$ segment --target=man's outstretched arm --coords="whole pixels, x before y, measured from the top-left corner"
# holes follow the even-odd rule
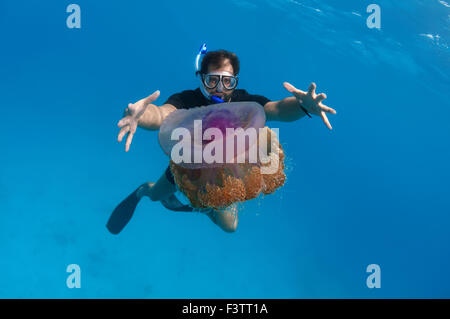
[[[308,113],[320,116],[329,129],[331,130],[332,128],[325,113],[336,114],[335,110],[321,103],[327,96],[323,93],[317,95],[315,92],[316,87],[315,83],[311,83],[307,92],[301,91],[285,81],[283,85],[288,91],[294,95],[294,97],[289,97],[282,100],[269,102],[264,105],[267,121],[283,121],[288,122],[297,120],[303,117]]]
[[[161,106],[157,106],[153,104],[149,104],[144,112],[138,121],[138,126],[145,129],[150,130],[159,130],[161,124],[166,117],[177,108],[170,104],[165,104]]]
[[[159,97],[160,93],[159,91],[155,91],[154,93],[145,98],[140,100],[134,104],[130,103],[124,113],[123,118],[119,121],[118,126],[120,129],[118,136],[118,142],[120,143],[125,135],[126,136],[125,151],[128,151],[137,128],[137,126],[150,130],[158,130],[166,116],[176,109],[173,105],[168,104],[158,107],[152,103]]]
[[[278,101],[273,101],[269,102],[264,105],[264,110],[266,114],[266,121],[277,121],[288,122],[295,121],[301,118],[307,114],[300,108],[299,103],[295,97],[288,97]]]

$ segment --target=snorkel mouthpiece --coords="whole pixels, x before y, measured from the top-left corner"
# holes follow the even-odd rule
[[[211,99],[212,101],[218,104],[221,103],[225,103],[223,102],[225,101],[220,98],[216,96],[212,96]]]

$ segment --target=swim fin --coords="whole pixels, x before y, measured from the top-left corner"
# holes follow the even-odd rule
[[[114,210],[111,215],[108,221],[106,226],[112,234],[117,234],[121,232],[131,219],[136,208],[136,207],[140,200],[137,196],[137,192],[140,187],[139,187],[119,204]]]
[[[136,208],[140,200],[136,194],[140,187],[139,187],[119,204],[114,210],[109,219],[106,226],[112,234],[119,234],[128,223],[131,219]],[[191,212],[195,210],[192,207],[184,204],[180,201],[177,198],[173,193],[170,196],[163,200],[161,200],[162,205],[168,209],[173,211],[184,212]]]

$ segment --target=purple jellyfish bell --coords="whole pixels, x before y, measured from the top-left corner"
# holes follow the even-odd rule
[[[159,143],[163,150],[176,164],[188,169],[207,168],[220,166],[230,159],[236,158],[244,152],[246,157],[248,151],[258,140],[254,138],[246,137],[245,148],[239,148],[235,134],[226,129],[244,129],[242,130],[254,129],[257,138],[260,127],[264,127],[266,119],[263,106],[255,102],[234,102],[217,104],[207,106],[176,110],[167,116],[161,125],[159,133]],[[203,153],[216,154],[214,163],[204,158]],[[233,152],[226,147],[231,138],[235,139]],[[222,148],[221,153],[217,148]]]

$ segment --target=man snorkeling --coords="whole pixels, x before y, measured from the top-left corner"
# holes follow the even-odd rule
[[[196,59],[196,73],[200,80],[200,86],[195,90],[188,90],[172,95],[161,107],[153,104],[161,92],[157,91],[133,104],[129,104],[124,113],[124,117],[119,121],[118,125],[121,129],[118,135],[118,143],[127,135],[125,146],[125,151],[129,150],[133,137],[138,126],[148,130],[159,130],[161,124],[168,115],[177,109],[186,109],[224,102],[256,102],[263,106],[267,121],[276,121],[291,122],[312,114],[321,117],[326,126],[331,130],[332,128],[325,113],[337,114],[335,110],[322,104],[322,102],[326,97],[325,93],[315,94],[316,85],[312,82],[307,92],[302,91],[286,82],[282,84],[293,96],[277,101],[271,101],[262,95],[253,95],[242,89],[236,89],[240,67],[239,59],[234,53],[224,50],[206,52],[206,45],[202,45]],[[177,188],[169,166],[156,183],[145,183],[140,186],[116,207],[107,223],[107,227],[111,233],[118,234],[125,226],[131,218],[138,203],[144,196],[153,201],[159,201],[169,210],[188,212],[196,211],[191,207],[180,202],[175,195]],[[213,222],[226,232],[235,232],[238,223],[237,212],[232,209],[226,209],[222,211],[208,210],[203,211]],[[202,55],[201,65],[199,68],[199,62]]]

